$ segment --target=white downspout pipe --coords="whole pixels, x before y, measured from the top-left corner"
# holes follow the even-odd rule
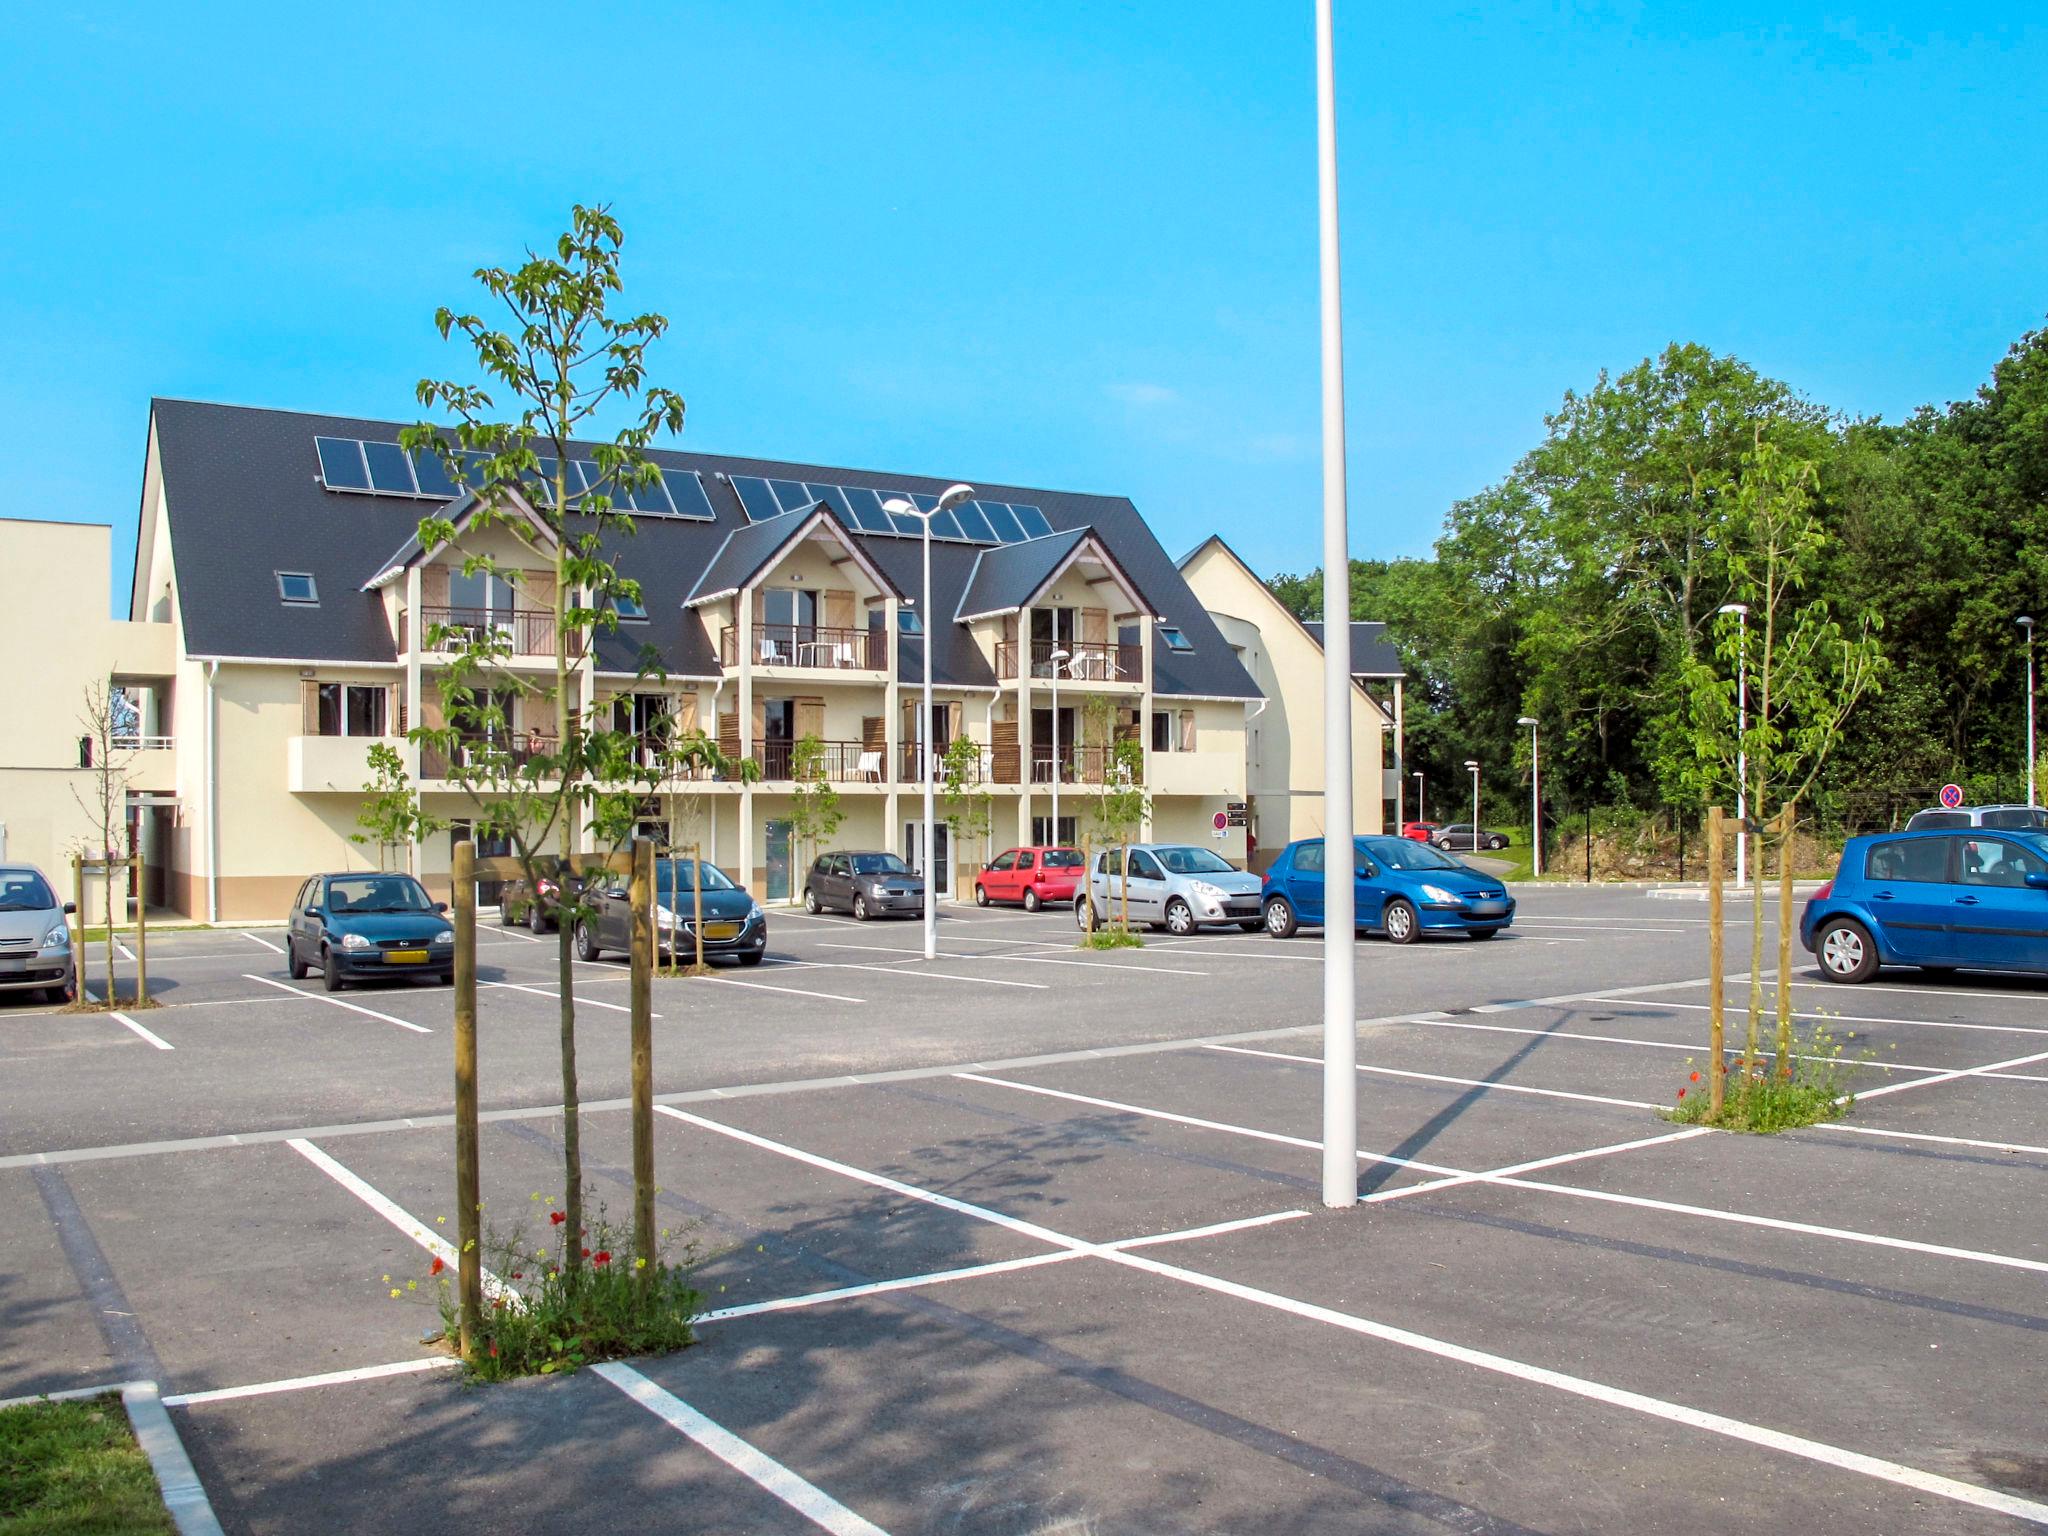
[[[217,709],[216,680],[218,660],[211,660],[206,664],[204,709],[203,758],[205,778],[204,804],[207,823],[208,896],[207,907],[209,925],[220,922],[220,856],[216,713]]]

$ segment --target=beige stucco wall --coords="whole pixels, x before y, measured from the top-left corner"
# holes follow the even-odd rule
[[[1204,544],[1181,570],[1183,575],[1267,697],[1267,706],[1246,725],[1247,786],[1254,801],[1255,866],[1261,867],[1290,840],[1323,834],[1324,749],[1323,650],[1265,587],[1216,542]],[[1360,835],[1384,831],[1383,768],[1387,746],[1380,707],[1355,682],[1352,691],[1353,822]]]

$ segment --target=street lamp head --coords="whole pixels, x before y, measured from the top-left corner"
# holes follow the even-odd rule
[[[1050,654],[1050,660],[1055,663],[1061,662],[1067,660],[1070,653],[1063,648],[1055,648]]]
[[[905,515],[921,518],[930,516],[907,498],[895,497],[882,502],[883,510],[893,515]]]
[[[1744,616],[1748,613],[1748,606],[1740,602],[1732,602],[1721,605],[1716,612],[1725,615],[1730,614]]]
[[[1464,765],[1466,769],[1476,773],[1480,767],[1479,761],[1474,760],[1467,760]]]
[[[1521,716],[1517,722],[1517,726],[1533,728],[1538,726],[1539,722],[1535,717],[1529,716]]]
[[[2020,626],[2031,632],[2035,624],[2035,619],[2030,615],[2022,615],[2016,621]]]
[[[954,484],[940,496],[935,512],[949,510],[968,500],[973,499],[976,493],[973,487],[965,484]]]

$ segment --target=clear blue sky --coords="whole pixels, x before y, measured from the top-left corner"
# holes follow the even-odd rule
[[[15,7],[7,44],[0,406],[9,463],[0,515],[113,521],[118,552],[130,548],[151,394],[406,417],[416,379],[460,365],[428,324],[436,304],[468,302],[470,270],[552,236],[573,201],[610,201],[628,229],[628,297],[675,322],[657,371],[691,402],[686,447],[1130,494],[1175,553],[1219,528],[1265,573],[1317,564],[1319,492],[1311,0],[1031,6],[1003,0],[600,6],[385,7]],[[1367,556],[1425,552],[1449,503],[1503,474],[1563,392],[1682,338],[1733,352],[1840,410],[1889,416],[1970,393],[2011,341],[2048,312],[2048,32],[2022,5],[1540,3],[1391,7],[1338,2],[1353,549]]]

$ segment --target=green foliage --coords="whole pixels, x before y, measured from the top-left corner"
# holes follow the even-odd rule
[[[798,848],[809,848],[813,858],[820,843],[832,837],[844,820],[840,793],[830,782],[825,770],[825,747],[816,735],[806,735],[794,743],[791,750],[791,774],[793,785],[790,797],[789,818]]]
[[[390,868],[397,852],[414,845],[430,833],[446,828],[447,822],[425,810],[397,749],[380,741],[369,748],[367,755],[371,776],[364,786],[365,799],[355,821],[360,831],[349,834],[351,843],[377,847],[380,868]]]
[[[1092,929],[1084,934],[1079,941],[1078,947],[1093,950],[1111,950],[1143,947],[1144,941],[1138,933],[1114,921],[1108,925]]]
[[[1109,745],[1103,780],[1088,801],[1088,818],[1091,840],[1104,844],[1121,844],[1138,837],[1149,809],[1149,799],[1143,785],[1144,753],[1142,743],[1131,736],[1114,736],[1116,701],[1106,695],[1089,695],[1083,701],[1084,740],[1107,741]]]
[[[0,1410],[0,1536],[168,1536],[176,1529],[163,1504],[152,1466],[136,1442],[119,1396],[28,1404]]]
[[[1753,1053],[1719,1067],[1725,1076],[1725,1099],[1720,1115],[1712,1114],[1705,1073],[1712,1068],[1688,1062],[1688,1082],[1678,1091],[1676,1107],[1663,1113],[1673,1123],[1710,1126],[1743,1133],[1768,1134],[1838,1119],[1854,1106],[1854,1098],[1845,1085],[1856,1064],[1869,1059],[1868,1051],[1849,1063],[1843,1062],[1845,1044],[1818,1025],[1808,1037],[1795,1039],[1781,1066]]]
[[[963,734],[953,738],[940,760],[938,789],[941,815],[949,829],[949,844],[957,861],[961,851],[988,837],[993,823],[993,795],[983,779],[980,743]]]
[[[670,1233],[663,1232],[654,1264],[644,1269],[633,1255],[630,1234],[608,1222],[603,1206],[577,1242],[569,1223],[551,1224],[546,1238],[532,1239],[522,1227],[484,1241],[484,1268],[498,1283],[488,1300],[469,1373],[477,1379],[495,1381],[526,1375],[561,1373],[604,1360],[673,1352],[694,1343],[693,1321],[703,1299],[689,1281],[689,1264],[669,1261]],[[437,1261],[432,1280],[447,1342],[460,1338],[460,1309],[454,1267]],[[413,1293],[411,1286],[393,1286],[394,1300]]]

